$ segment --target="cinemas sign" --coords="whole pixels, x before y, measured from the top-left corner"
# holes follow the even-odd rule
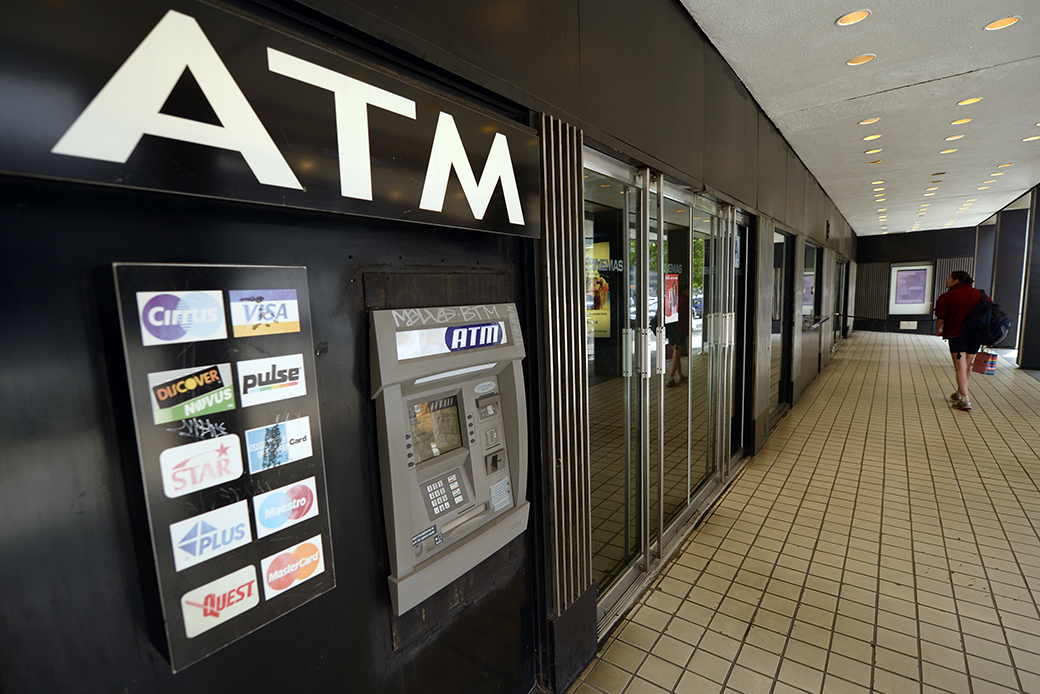
[[[43,3],[31,3],[6,16],[0,28],[0,69],[39,78],[38,88],[18,90],[16,99],[0,100],[0,131],[9,134],[0,153],[0,172],[20,173],[433,224],[533,237],[539,236],[539,142],[533,129],[473,109],[428,89],[237,15],[192,0],[127,5],[116,0],[67,7],[57,23]],[[173,341],[183,334],[156,305],[153,340]],[[219,339],[204,323],[197,323],[195,339]],[[101,27],[88,43],[82,42],[82,26]],[[76,47],[88,45],[90,54],[76,55]],[[55,56],[54,45],[69,51]],[[97,22],[106,15],[120,20]]]

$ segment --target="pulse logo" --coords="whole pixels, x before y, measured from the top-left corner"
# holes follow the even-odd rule
[[[317,495],[315,476],[254,497],[253,506],[258,538],[262,538],[318,515],[319,511],[316,501]]]
[[[181,606],[187,638],[193,638],[259,605],[260,597],[257,585],[257,575],[255,567],[250,565],[186,593],[181,599]]]
[[[263,290],[229,291],[233,336],[237,337],[300,332],[300,321],[296,290],[291,289]]]
[[[174,498],[231,481],[240,477],[244,471],[240,439],[235,433],[164,450],[159,457],[161,477],[165,495],[169,498]]]
[[[235,398],[230,363],[153,373],[147,374],[154,424],[161,424],[235,409]]]
[[[227,336],[222,292],[218,291],[196,291],[192,292],[136,292],[142,331],[142,341],[145,346],[223,339]]]
[[[245,431],[247,452],[250,472],[254,474],[275,467],[310,457],[312,453],[309,417],[306,416]]]
[[[317,535],[276,555],[271,556],[261,561],[261,572],[263,576],[265,601],[273,597],[291,588],[324,572],[324,559],[322,547],[321,536]]]
[[[494,346],[502,344],[505,331],[502,322],[449,327],[445,331],[445,343],[451,352],[482,347]]]
[[[175,568],[178,572],[250,543],[252,539],[248,514],[248,501],[243,501],[211,511],[177,523],[171,524],[169,528],[174,547],[174,556]]]
[[[237,366],[243,407],[247,407],[306,395],[303,358],[302,353],[277,357],[238,362]]]

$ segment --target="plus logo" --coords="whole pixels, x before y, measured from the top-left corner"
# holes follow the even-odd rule
[[[191,567],[250,543],[252,539],[248,514],[248,502],[244,500],[170,525],[170,533],[174,546],[174,559],[176,572]]]

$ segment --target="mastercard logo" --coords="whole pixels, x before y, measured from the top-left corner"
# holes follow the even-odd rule
[[[316,576],[324,571],[323,552],[319,535],[262,561],[265,593],[266,600]]]

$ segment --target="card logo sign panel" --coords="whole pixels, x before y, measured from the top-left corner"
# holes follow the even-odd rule
[[[238,362],[237,366],[239,378],[239,383],[243,408],[307,395],[302,354],[291,355]]]
[[[263,579],[265,600],[269,600],[301,583],[321,574],[325,570],[321,536],[318,535],[261,561],[261,572]]]
[[[161,372],[149,373],[147,377],[150,393],[154,424],[161,424],[235,409],[235,399],[231,367],[228,363]]]
[[[313,456],[310,434],[310,418],[306,416],[245,431],[250,473],[254,473]]]
[[[176,498],[197,491],[229,482],[242,476],[244,469],[239,435],[231,434],[163,450],[159,457],[161,475],[164,493],[169,498]]]
[[[137,292],[136,297],[140,316],[142,343],[147,346],[223,339],[227,338],[223,298],[221,291],[194,291],[190,292]]]
[[[296,290],[291,289],[279,290],[249,290],[243,291],[233,290],[228,292],[230,305],[233,336],[237,338],[262,335],[300,332],[300,321]]]
[[[259,589],[257,585],[257,574],[254,566],[248,566],[186,593],[181,599],[181,606],[187,638],[193,638],[244,613],[260,604]]]
[[[248,509],[248,501],[244,500],[170,525],[170,533],[174,548],[175,567],[178,572],[248,544],[252,541]]]
[[[258,538],[262,538],[318,515],[316,479],[312,477],[254,497],[253,506]]]

